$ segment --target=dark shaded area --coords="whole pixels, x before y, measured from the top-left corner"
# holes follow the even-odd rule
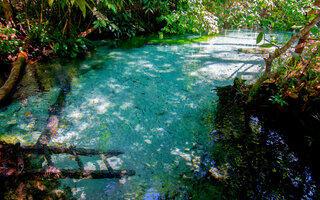
[[[276,89],[275,84],[270,84],[266,85],[262,85],[259,91],[260,96],[257,97],[255,102],[252,103],[253,108],[252,113],[264,121],[265,125],[280,133],[284,137],[290,148],[294,150],[302,161],[311,168],[314,179],[320,184],[320,171],[319,173],[320,164],[317,160],[318,154],[320,151],[320,112],[320,103],[319,99],[311,100],[307,102],[302,101],[299,99],[289,99],[288,104],[282,107],[276,104],[272,104],[268,99]]]
[[[0,73],[0,88],[3,85],[9,76],[11,68],[11,65],[9,63],[1,62],[0,63],[1,67],[0,70],[1,68]]]
[[[200,170],[188,175],[194,177],[191,179],[181,179],[186,183],[186,187],[177,192],[177,196],[183,196],[187,198],[198,199],[319,199],[320,195],[319,190],[319,174],[317,170],[319,167],[316,161],[317,157],[316,154],[320,150],[314,144],[306,143],[305,136],[310,132],[296,121],[296,116],[279,112],[270,108],[258,109],[255,107],[251,107],[245,103],[239,87],[226,86],[217,88],[219,100],[213,123],[214,130],[210,133],[211,142],[204,147],[201,163]],[[236,79],[236,82],[242,84],[242,82]]]
[[[318,173],[310,170],[315,163],[315,152],[319,152],[314,149],[306,151],[306,147],[302,139],[308,131],[300,124],[295,122],[295,116],[284,116],[284,113],[280,114],[271,109],[259,110],[253,109],[245,104],[241,103],[239,89],[229,86],[221,88],[218,88],[219,102],[214,125],[215,131],[212,132],[212,138],[214,142],[207,159],[213,159],[215,167],[228,163],[229,167],[228,172],[228,177],[225,183],[225,190],[223,197],[227,198],[246,199],[272,199],[276,198],[287,199],[304,199],[308,198],[315,199],[319,199],[319,191],[316,189],[319,184],[315,182],[319,177]]]

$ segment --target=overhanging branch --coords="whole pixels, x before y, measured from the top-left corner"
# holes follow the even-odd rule
[[[277,49],[271,54],[269,54],[269,57],[265,59],[266,66],[265,71],[263,75],[264,77],[268,77],[270,74],[273,60],[277,58],[288,50],[293,44],[307,33],[309,32],[311,28],[315,26],[320,20],[320,12],[315,18],[298,33],[296,35],[292,35],[291,39],[282,47],[278,49]]]

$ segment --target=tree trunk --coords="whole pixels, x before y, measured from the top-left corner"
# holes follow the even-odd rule
[[[296,53],[301,55],[304,49],[307,44],[308,39],[310,34],[310,31],[308,31],[304,36],[299,39],[298,43],[295,48],[295,53]],[[312,10],[308,12],[307,15],[308,16],[313,15],[311,14],[316,14],[317,12],[316,10]],[[316,6],[320,7],[320,0],[315,0],[314,5],[315,6]]]
[[[12,21],[13,13],[12,7],[11,6],[7,0],[2,0],[2,2],[1,0],[5,16],[7,23],[11,21]]]
[[[24,67],[27,55],[23,52],[20,52],[17,59],[13,64],[9,77],[5,83],[0,89],[0,102],[2,102],[11,92],[17,83],[18,81],[21,69]]]

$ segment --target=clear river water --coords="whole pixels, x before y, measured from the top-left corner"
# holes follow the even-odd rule
[[[73,198],[82,199],[158,199],[162,198],[173,199],[186,198],[184,192],[190,190],[191,186],[187,184],[188,180],[205,178],[208,174],[216,177],[223,176],[223,170],[217,168],[214,162],[208,162],[210,174],[201,167],[208,144],[212,145],[213,120],[218,100],[216,87],[232,85],[235,77],[241,77],[253,82],[263,70],[262,66],[264,62],[262,56],[246,51],[257,47],[256,42],[257,32],[229,30],[217,37],[213,37],[203,41],[181,44],[160,44],[148,43],[139,47],[126,48],[116,47],[110,48],[110,42],[100,42],[95,52],[81,60],[73,61],[54,60],[46,64],[56,69],[52,71],[42,71],[55,81],[51,81],[51,86],[41,92],[35,92],[25,98],[15,101],[10,105],[0,110],[0,132],[2,140],[12,143],[19,142],[23,145],[34,145],[46,127],[50,112],[50,107],[57,99],[63,85],[59,77],[69,77],[70,90],[66,94],[61,110],[59,125],[49,145],[74,145],[80,148],[108,150],[122,150],[124,154],[107,159],[113,169],[129,169],[137,172],[134,176],[118,179],[61,179],[59,188],[70,187]],[[52,157],[53,165],[59,168],[76,169],[78,164],[67,155],[61,154]],[[93,170],[107,169],[101,158],[80,156],[85,168]],[[196,38],[198,36],[188,35],[182,39]]]

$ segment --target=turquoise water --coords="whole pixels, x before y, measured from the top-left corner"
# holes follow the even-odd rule
[[[49,145],[73,145],[84,148],[122,150],[125,154],[108,159],[113,169],[131,169],[136,171],[136,175],[128,178],[116,179],[86,180],[61,180],[62,186],[70,186],[73,196],[79,199],[151,199],[164,194],[171,194],[186,186],[180,179],[188,179],[190,174],[199,172],[199,166],[204,147],[210,142],[209,134],[212,130],[211,122],[207,120],[214,111],[216,107],[218,97],[214,89],[219,86],[231,85],[236,76],[242,77],[252,81],[262,72],[263,57],[242,50],[258,47],[254,44],[258,33],[242,31],[229,31],[220,36],[202,42],[182,45],[148,44],[138,48],[124,49],[99,46],[95,53],[83,60],[76,63],[78,68],[87,72],[71,78],[71,88],[61,112],[61,118],[57,132]],[[49,113],[48,109],[55,101],[61,89],[59,83],[47,91],[38,93],[21,101],[16,101],[8,107],[2,109],[0,113],[1,137],[8,142],[20,142],[25,145],[35,144],[40,134],[45,128]],[[65,155],[53,156],[53,161],[56,167],[65,168],[76,168],[76,162]],[[81,157],[86,169],[106,169],[101,159],[97,157]],[[60,73],[64,72],[63,68],[71,65],[70,63],[60,64]]]

